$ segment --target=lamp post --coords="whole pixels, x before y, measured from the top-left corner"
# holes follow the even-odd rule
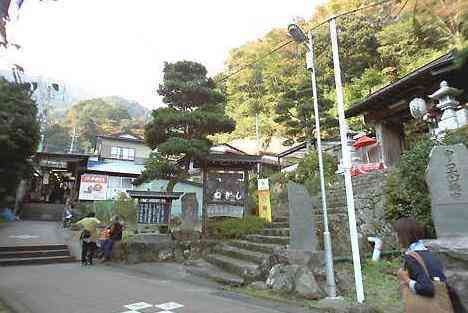
[[[322,152],[320,126],[318,103],[318,95],[316,83],[316,77],[314,56],[313,37],[311,32],[309,32],[309,39],[300,28],[294,24],[288,26],[288,32],[295,41],[306,46],[308,50],[306,59],[307,63],[307,68],[311,73],[312,86],[313,92],[316,135],[317,148],[319,164],[320,182],[322,198],[324,232],[323,234],[324,238],[325,260],[326,266],[327,290],[329,298],[336,298],[336,285],[333,264],[333,257],[330,232],[329,233],[328,220],[327,205],[325,184]],[[307,38],[309,41],[307,44]]]
[[[353,189],[351,175],[351,155],[348,143],[348,128],[345,120],[344,107],[344,95],[341,77],[341,70],[339,57],[338,38],[336,24],[336,16],[329,21],[334,66],[338,113],[339,121],[343,165],[348,213],[350,235],[353,259],[353,260],[357,300],[360,304],[364,302],[364,293],[360,257],[355,211]]]

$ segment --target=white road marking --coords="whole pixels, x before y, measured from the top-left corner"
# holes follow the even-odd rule
[[[123,306],[132,311],[136,311],[141,309],[145,309],[148,308],[153,307],[153,305],[143,302],[138,302],[140,303],[136,303]]]
[[[174,302],[167,302],[169,303],[164,303],[159,305],[155,305],[155,307],[162,309],[167,311],[170,310],[176,309],[184,307],[184,305]],[[160,312],[158,313],[163,313],[161,312]]]
[[[40,236],[34,235],[29,235],[23,234],[25,235],[13,235],[9,236],[9,238],[26,239],[40,238],[38,237]]]

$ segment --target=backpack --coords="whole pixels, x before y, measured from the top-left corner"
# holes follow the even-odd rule
[[[91,241],[91,232],[85,229],[86,230],[83,230],[80,236],[80,240],[82,240],[88,243]]]

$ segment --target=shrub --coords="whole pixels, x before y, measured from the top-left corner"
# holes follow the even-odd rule
[[[211,237],[222,239],[237,239],[244,235],[256,233],[262,230],[265,224],[265,219],[254,216],[247,216],[243,218],[226,218],[215,220],[211,220],[208,224],[208,231]]]
[[[137,212],[137,208],[134,200],[125,193],[119,193],[116,200],[115,199],[113,210],[113,214],[117,215],[121,217],[125,223],[132,225],[136,225]]]
[[[287,174],[286,178],[300,184],[304,185],[311,195],[315,195],[319,194],[321,190],[320,185],[320,176],[319,169],[318,154],[316,150],[310,150],[299,163],[297,169],[292,173]],[[337,177],[336,173],[337,169],[337,160],[331,155],[327,153],[323,153],[324,173],[325,181],[327,185],[333,184]]]
[[[412,148],[403,153],[400,160],[389,177],[387,188],[387,199],[386,216],[388,220],[393,221],[404,216],[413,216],[417,218],[419,222],[427,226],[430,236],[435,234],[432,221],[430,193],[425,181],[426,171],[429,161],[430,152],[435,145],[442,144],[454,144],[463,143],[468,147],[468,126],[449,133],[448,133],[440,143],[426,136],[415,142]]]

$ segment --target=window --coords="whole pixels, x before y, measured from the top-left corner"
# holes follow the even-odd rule
[[[116,159],[127,160],[132,160],[132,162],[135,158],[135,149],[133,148],[115,147],[111,147],[111,157]]]
[[[133,190],[133,184],[134,178],[127,177],[113,176],[109,176],[107,194],[107,199],[115,199],[119,194],[120,193],[126,193],[127,190]]]

